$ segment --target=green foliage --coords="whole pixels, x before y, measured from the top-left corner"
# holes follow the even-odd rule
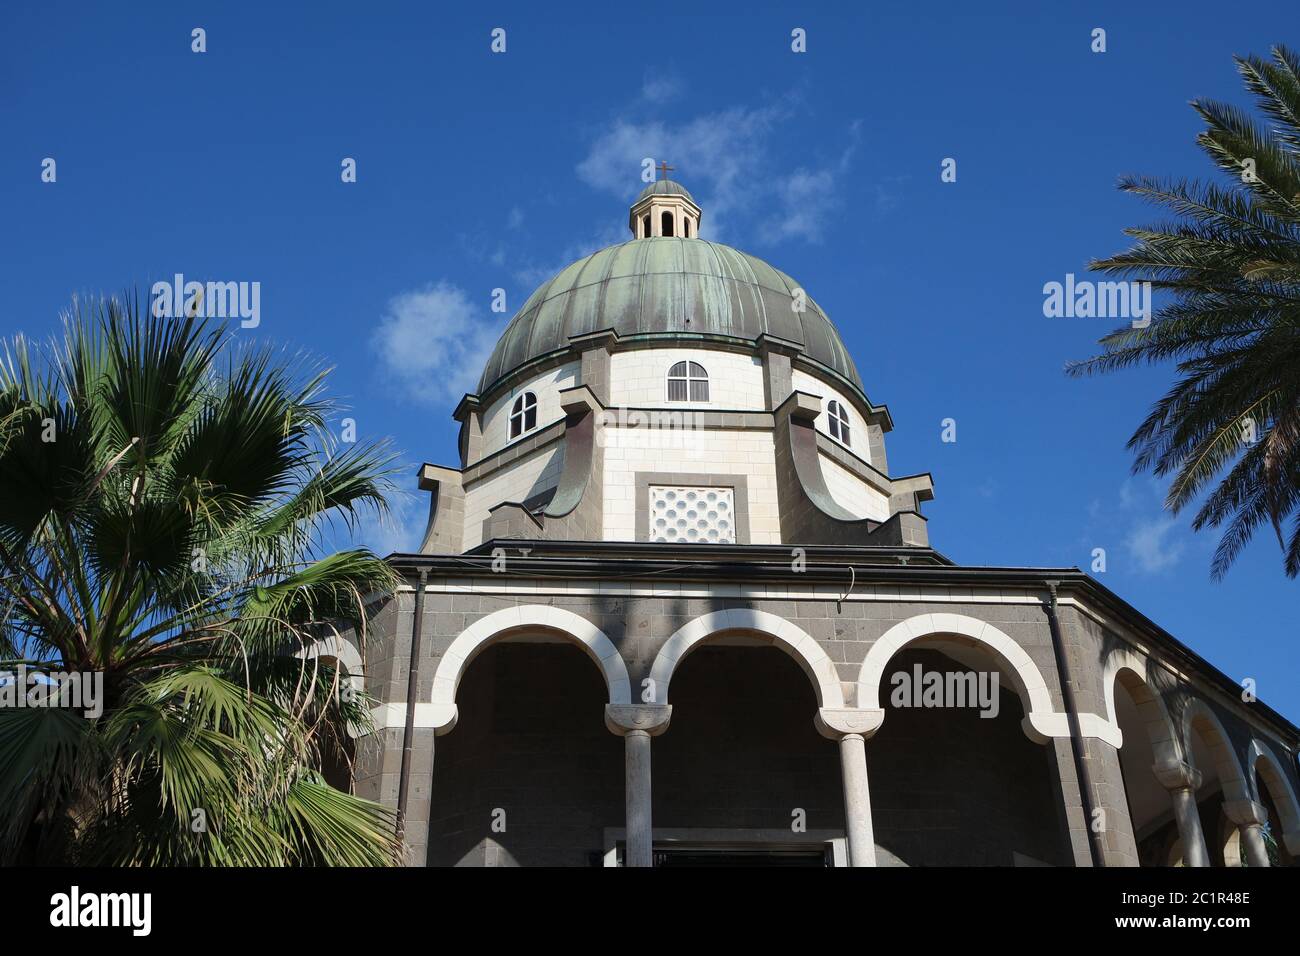
[[[1130,250],[1092,264],[1093,269],[1142,281],[1173,294],[1147,328],[1121,328],[1101,339],[1102,354],[1067,367],[1072,375],[1107,372],[1144,363],[1177,362],[1178,379],[1155,405],[1128,442],[1136,455],[1134,469],[1172,478],[1165,505],[1176,514],[1206,493],[1193,519],[1194,529],[1225,528],[1211,566],[1215,578],[1222,577],[1261,524],[1271,524],[1283,549],[1286,575],[1300,575],[1300,309],[1300,57],[1278,45],[1271,62],[1255,57],[1237,58],[1238,70],[1270,123],[1264,127],[1235,107],[1204,100],[1191,104],[1207,124],[1197,141],[1226,177],[1226,185],[1129,177],[1119,187],[1175,214],[1173,221],[1125,231],[1138,241]]]
[[[336,665],[294,653],[346,626],[365,639],[367,596],[391,590],[395,576],[383,561],[363,548],[322,555],[330,528],[353,525],[368,509],[384,512],[390,460],[382,445],[335,446],[325,426],[337,407],[321,393],[324,373],[265,349],[236,349],[226,331],[198,319],[155,319],[133,298],[72,305],[60,340],[40,349],[19,338],[6,345],[0,379],[0,672],[21,662],[46,669],[104,674],[104,710],[95,720],[62,708],[0,708],[0,861],[126,865],[388,865],[398,860],[391,814],[377,805],[330,788],[312,767],[344,745],[348,727],[366,728],[370,701],[339,691],[347,677]]]

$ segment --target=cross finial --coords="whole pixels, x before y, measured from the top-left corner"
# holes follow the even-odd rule
[[[675,167],[670,166],[665,162],[661,162],[655,167],[663,174],[661,179],[668,180],[668,172],[675,170]]]

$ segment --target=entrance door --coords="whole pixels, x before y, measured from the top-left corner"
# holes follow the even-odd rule
[[[654,867],[827,867],[833,865],[829,844],[820,844],[787,846],[757,844],[753,845],[723,844],[685,844],[674,843],[655,845],[654,850]]]

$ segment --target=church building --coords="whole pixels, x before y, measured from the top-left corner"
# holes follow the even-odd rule
[[[932,547],[923,507],[935,494],[931,475],[893,472],[886,449],[894,422],[807,287],[755,256],[698,237],[704,212],[682,185],[664,178],[648,185],[628,211],[629,239],[574,262],[534,292],[503,332],[478,382],[453,411],[460,424],[459,461],[420,469],[430,513],[420,552],[390,557],[404,584],[395,593],[375,596],[366,633],[348,632],[322,646],[376,702],[374,731],[354,742],[353,791],[397,809],[410,866],[632,866],[1245,866],[1289,865],[1300,850],[1300,730],[1080,569],[962,566]]]

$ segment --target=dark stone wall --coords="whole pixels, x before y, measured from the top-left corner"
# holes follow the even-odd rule
[[[652,763],[654,826],[658,828],[737,828],[790,829],[795,808],[804,810],[807,830],[844,828],[838,746],[815,730],[816,698],[808,678],[790,656],[773,647],[698,647],[684,659],[672,680],[670,698],[673,710],[670,728],[653,742]]]
[[[430,866],[468,865],[589,866],[602,850],[602,828],[623,826],[623,740],[607,731],[603,719],[606,694],[599,671],[583,653],[571,645],[534,644],[500,644],[486,650],[469,665],[458,694],[459,720],[454,730],[436,740],[428,860]],[[505,833],[492,832],[493,811],[505,810]]]
[[[1029,741],[1020,725],[1024,712],[1017,696],[1001,680],[999,716],[982,719],[977,709],[894,708],[882,690],[886,715],[882,727],[866,745],[876,843],[905,866],[956,865],[1013,866],[1013,851],[1053,865],[1071,865],[1072,857],[1063,826],[1059,777],[1052,748]],[[897,670],[909,671],[918,661],[927,671],[969,670],[935,650],[904,650],[891,662],[883,687],[892,691],[891,676]],[[888,855],[880,853],[880,864],[891,863]]]

